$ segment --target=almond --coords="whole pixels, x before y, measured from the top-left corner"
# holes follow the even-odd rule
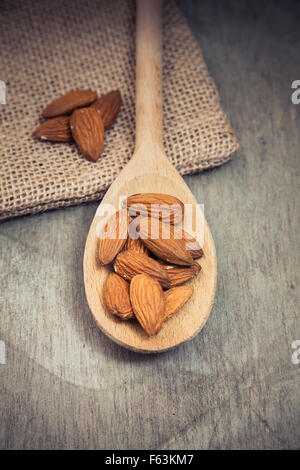
[[[193,259],[197,259],[202,257],[204,253],[203,250],[200,245],[196,238],[192,236],[187,232],[183,230],[182,231],[182,235],[184,240],[186,244],[185,246],[188,251],[189,251],[193,258]]]
[[[70,116],[59,116],[45,121],[39,125],[33,133],[34,137],[42,140],[46,140],[58,142],[72,142],[73,140],[72,134],[70,128]]]
[[[129,219],[130,221],[128,214],[126,210],[117,211],[117,212],[111,216],[101,232],[99,236],[98,255],[99,260],[100,264],[104,265],[108,264],[113,261],[116,256],[123,248],[126,242],[128,233]]]
[[[121,97],[119,90],[115,90],[105,94],[95,101],[91,106],[99,112],[102,118],[104,125],[105,129],[109,128],[114,122],[116,118],[120,108],[122,102]]]
[[[130,300],[129,289],[129,284],[121,277],[114,273],[110,273],[107,278],[104,286],[104,290],[103,294],[105,303],[107,307],[111,314],[116,315],[122,319],[127,320],[135,317],[134,316]]]
[[[148,250],[145,246],[140,239],[141,238],[135,239],[131,238],[129,232],[129,234],[125,248],[127,251],[131,251],[135,253],[139,253],[141,254],[148,255]]]
[[[146,274],[141,274],[134,277],[133,278],[130,285],[130,298],[134,313],[139,323],[149,336],[152,336],[157,334],[161,328],[164,318],[165,313],[164,304],[164,297],[162,289],[158,281],[157,281]]]
[[[127,206],[129,210],[129,214],[132,216],[141,215],[158,218],[164,221],[170,221],[170,223],[178,223],[182,220],[184,208],[184,204],[177,198],[166,194],[145,193],[143,194],[138,194],[132,195],[127,198]],[[126,199],[123,204],[126,206]]]
[[[145,255],[140,253],[136,253],[129,251],[125,251],[118,254],[115,261],[114,266],[115,271],[126,280],[129,281],[135,276],[142,273],[146,274],[152,278],[157,280],[164,288],[170,288],[170,281],[167,273],[164,269],[158,262],[151,258]]]
[[[201,266],[195,262],[189,267],[171,265],[159,260],[158,261],[166,271],[171,283],[171,287],[174,287],[183,284],[198,275],[201,270]]]
[[[75,90],[61,96],[53,101],[43,110],[42,115],[44,118],[48,118],[66,114],[70,114],[74,110],[78,108],[90,105],[97,97],[96,93],[90,90]]]
[[[89,160],[94,162],[98,160],[102,152],[104,141],[104,128],[102,119],[99,113],[94,108],[82,108],[74,111],[71,117],[70,122],[71,131],[74,139],[84,156]]]
[[[185,286],[175,287],[170,289],[164,292],[165,306],[165,320],[169,319],[172,315],[178,311],[193,294],[193,287],[188,285],[189,286]]]
[[[179,226],[174,225],[170,225],[170,230],[172,234],[173,237],[177,239],[183,239],[185,243],[185,247],[189,252],[193,258],[193,259],[197,259],[203,256],[203,251],[199,243],[196,238],[185,231]]]
[[[138,223],[138,227],[141,239],[146,247],[159,258],[173,264],[188,266],[193,265],[193,259],[190,253],[185,249],[185,241],[182,239],[178,239],[174,238],[174,234],[172,232],[172,226],[165,224],[161,221],[153,222],[153,218],[143,217]]]

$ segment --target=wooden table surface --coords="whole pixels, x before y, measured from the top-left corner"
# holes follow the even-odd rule
[[[200,203],[204,203],[206,216],[215,240],[218,258],[218,284],[215,304],[206,326],[193,341],[163,355],[145,356],[127,351],[113,343],[98,330],[87,307],[83,288],[82,261],[85,240],[97,203],[10,220],[0,225],[1,253],[1,312],[0,339],[6,345],[6,365],[0,364],[0,447],[7,449],[254,449],[294,449],[300,447],[300,415],[299,366],[292,359],[294,340],[300,340],[299,315],[299,234],[300,106],[291,103],[291,82],[300,78],[299,2],[242,2],[190,1],[177,0],[201,46],[209,69],[218,87],[222,106],[227,113],[241,145],[231,162],[219,168],[185,178]]]

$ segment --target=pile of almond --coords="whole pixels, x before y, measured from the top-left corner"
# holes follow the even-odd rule
[[[98,249],[98,258],[101,265],[113,264],[114,271],[108,275],[104,287],[104,301],[109,312],[125,320],[136,318],[142,327],[149,336],[156,335],[160,330],[164,321],[168,319],[181,308],[193,293],[193,285],[182,285],[197,275],[202,267],[194,260],[203,256],[203,251],[200,245],[195,239],[182,229],[182,221],[184,205],[178,198],[165,194],[147,193],[129,196],[124,202],[123,208],[111,216],[100,233]]]
[[[104,131],[110,127],[115,121],[121,105],[121,93],[117,90],[107,93],[98,98],[95,92],[90,90],[74,90],[54,100],[43,110],[42,115],[46,120],[39,125],[33,134],[37,139],[59,142],[70,142],[75,141],[82,153],[88,160],[96,162],[101,155],[104,143]]]

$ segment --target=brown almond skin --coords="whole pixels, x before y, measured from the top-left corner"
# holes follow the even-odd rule
[[[126,243],[128,234],[129,218],[127,211],[123,209],[123,210],[117,212],[111,216],[101,232],[99,236],[98,254],[98,258],[101,265],[106,265],[112,262],[117,255],[124,247]]]
[[[167,272],[155,260],[151,258],[146,255],[139,253],[135,253],[131,251],[124,251],[119,253],[115,260],[114,267],[115,271],[126,280],[129,281],[135,276],[139,274],[144,273],[148,275],[152,278],[157,280],[164,288],[169,288],[171,284]]]
[[[183,239],[185,243],[185,249],[190,253],[193,258],[193,259],[197,259],[203,256],[203,251],[199,243],[194,236],[190,235],[188,232],[183,230],[181,226],[171,225],[170,226],[170,234],[171,232],[173,238],[179,239]]]
[[[84,108],[74,111],[72,115],[71,114],[70,125],[72,134],[75,141],[79,147],[83,155],[89,160],[95,162],[98,160],[101,155],[104,143],[104,127],[102,119],[99,113],[94,108]]]
[[[129,284],[121,277],[114,273],[110,273],[108,276],[104,285],[104,292],[103,290],[104,300],[106,305],[111,314],[116,315],[123,320],[134,318],[134,315],[130,300],[129,289]]]
[[[158,226],[156,223],[157,231],[159,233],[151,233],[151,230],[155,225],[153,227],[151,219],[152,218],[144,217],[139,222],[138,226],[141,239],[146,247],[159,258],[172,264],[184,266],[191,266],[194,262],[191,254],[185,249],[185,241],[182,239],[176,239],[172,233],[172,226],[165,224],[160,220],[158,222]],[[164,233],[169,233],[169,239],[163,238]]]
[[[72,142],[73,138],[70,127],[70,116],[59,116],[54,118],[49,119],[40,124],[36,129],[33,134],[34,137],[41,140],[46,140],[58,142]]]
[[[104,124],[104,128],[107,129],[112,126],[115,121],[121,106],[122,101],[121,94],[119,90],[114,90],[102,96],[95,101],[91,106],[95,109],[100,113]]]
[[[165,315],[165,304],[163,291],[158,281],[157,281],[146,274],[141,274],[134,277],[133,278],[130,285],[130,299],[134,313],[139,323],[149,336],[152,336],[157,334],[161,328]]]
[[[190,280],[198,275],[201,270],[201,266],[195,261],[190,267],[171,265],[158,259],[158,261],[166,271],[171,283],[171,287],[175,287],[181,285]]]
[[[129,234],[125,248],[127,251],[131,251],[135,253],[140,253],[146,255],[148,255],[148,250],[145,246],[140,239],[141,238],[135,239],[131,238]]]
[[[59,97],[46,106],[41,115],[45,118],[49,118],[61,115],[71,114],[75,109],[90,105],[92,103],[96,100],[97,96],[95,92],[91,90],[75,90]]]
[[[200,245],[196,238],[192,236],[187,232],[183,230],[182,231],[182,236],[186,244],[186,248],[190,253],[192,255],[193,259],[197,259],[201,258],[204,254],[203,250]]]
[[[171,224],[178,223],[182,220],[184,209],[184,204],[177,198],[168,194],[150,193],[145,193],[143,194],[138,194],[132,195],[127,198],[127,206],[129,209],[129,214],[133,217],[140,214],[146,216],[158,218],[164,221],[170,221]],[[124,206],[126,206],[126,199],[124,202]]]
[[[165,320],[169,319],[172,315],[182,308],[182,307],[192,295],[194,290],[192,286],[188,285],[186,286],[174,287],[164,292],[165,306]]]

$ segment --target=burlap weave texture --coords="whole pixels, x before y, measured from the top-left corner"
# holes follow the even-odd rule
[[[135,6],[133,0],[60,0],[4,1],[0,5],[1,22],[0,37],[0,79],[6,83],[6,105],[0,103],[0,220],[15,216],[99,199],[128,161],[134,150],[135,118]],[[172,2],[165,0],[163,9],[164,53],[163,83],[164,105],[164,144],[167,156],[181,174],[193,173],[225,163],[239,146],[225,114],[220,107],[216,87],[208,72],[199,47],[182,15]],[[74,144],[40,142],[32,139],[32,132],[41,121],[41,111],[51,100],[70,90],[89,87],[99,94],[119,88],[124,100],[117,120],[111,129],[106,131],[104,151],[97,163],[88,162]]]

